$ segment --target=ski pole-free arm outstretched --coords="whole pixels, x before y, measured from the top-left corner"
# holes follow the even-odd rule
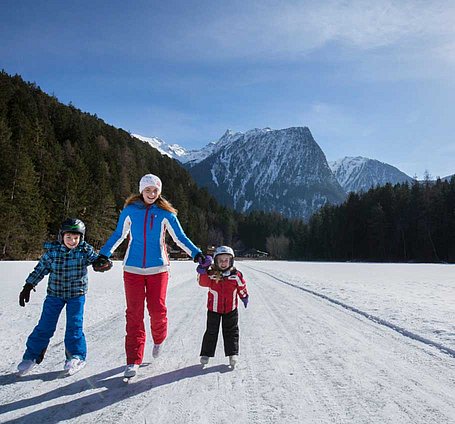
[[[176,215],[170,212],[166,219],[168,224],[166,228],[169,233],[176,244],[192,258],[194,259],[198,254],[203,255],[201,250],[193,244],[191,240],[187,237],[180,224]]]
[[[109,258],[116,249],[123,241],[127,236],[130,231],[131,225],[131,217],[130,217],[127,209],[123,209],[120,214],[118,222],[115,231],[100,250],[100,254],[108,258]]]

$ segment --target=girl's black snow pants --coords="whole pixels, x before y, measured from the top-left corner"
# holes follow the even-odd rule
[[[201,352],[200,356],[214,357],[215,353],[219,330],[220,321],[222,325],[222,329],[224,345],[224,351],[226,356],[238,355],[239,347],[238,309],[237,309],[225,314],[216,313],[208,310],[207,315],[207,326],[206,331],[203,337]]]

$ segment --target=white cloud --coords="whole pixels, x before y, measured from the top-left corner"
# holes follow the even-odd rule
[[[367,73],[375,70],[369,66],[370,59],[375,63],[389,64],[395,68],[386,78],[394,79],[411,76],[428,76],[442,68],[442,64],[455,65],[455,3],[449,0],[434,2],[418,0],[380,0],[376,2],[367,0],[289,1],[280,2],[263,0],[259,2],[244,2],[220,8],[218,15],[211,13],[204,17],[204,24],[197,27],[184,26],[178,30],[173,41],[168,39],[169,54],[180,58],[211,62],[241,59],[253,62],[263,62],[302,61],[321,57],[331,61],[354,61]]]
[[[251,58],[258,59],[270,57],[286,58],[291,59],[304,56],[331,43],[338,43],[346,47],[365,51],[382,47],[393,46],[432,40],[437,48],[445,39],[454,37],[455,4],[451,1],[435,2],[410,0],[394,1],[390,0],[368,1],[356,1],[330,0],[309,2],[296,1],[278,2],[274,1],[248,2],[244,3],[243,10],[235,7],[222,10],[220,14],[207,16],[207,23],[196,28],[185,28],[186,35],[180,39],[190,48],[191,53],[214,58]]]

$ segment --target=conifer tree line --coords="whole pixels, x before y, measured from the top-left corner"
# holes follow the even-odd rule
[[[308,221],[286,219],[277,213],[256,212],[241,214],[222,206],[204,189],[198,188],[186,170],[174,160],[164,156],[147,144],[131,138],[128,132],[109,125],[95,115],[82,112],[72,105],[64,105],[55,98],[44,93],[36,84],[24,82],[19,75],[10,76],[4,70],[0,74],[0,259],[34,259],[42,253],[42,242],[56,236],[61,221],[67,217],[79,217],[87,224],[87,240],[98,249],[112,232],[127,195],[137,192],[139,179],[146,173],[158,174],[163,181],[163,194],[178,210],[179,219],[190,238],[204,250],[210,245],[228,244],[240,251],[251,248],[269,252],[271,257],[282,259],[314,260],[429,261],[455,261],[455,181],[381,187],[362,194],[351,194],[343,205],[325,207]]]
[[[308,224],[304,249],[301,254],[308,259],[339,260],[418,262],[455,262],[455,176],[449,181],[430,181],[390,185],[375,188],[360,194],[351,193],[343,204],[336,206],[327,205],[311,218]]]

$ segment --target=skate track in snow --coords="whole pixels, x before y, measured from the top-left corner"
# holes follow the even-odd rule
[[[394,324],[382,318],[373,315],[360,309],[318,292],[284,280],[275,276],[269,272],[255,268],[250,266],[251,269],[269,276],[282,283],[303,291],[349,310],[363,316],[372,321],[396,331],[402,335],[434,347],[447,354],[455,358],[455,350],[412,332],[400,326]]]

